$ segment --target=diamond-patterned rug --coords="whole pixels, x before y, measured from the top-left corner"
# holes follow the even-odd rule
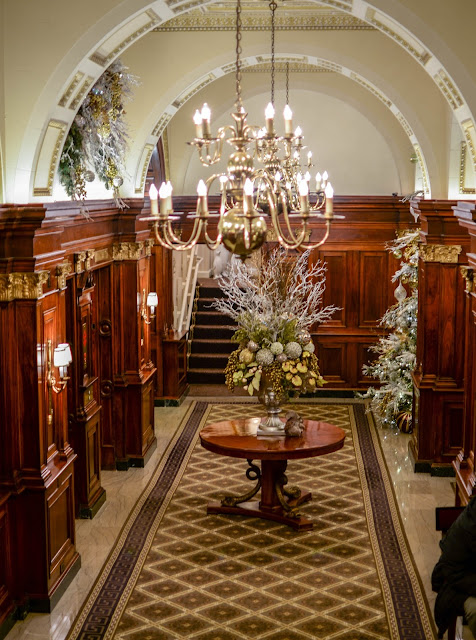
[[[212,422],[262,414],[261,406],[253,404],[195,402],[144,493],[140,498],[69,635],[70,640],[105,640],[112,637],[122,640],[163,640],[186,638],[197,640],[303,640],[308,639],[369,640],[431,640],[436,636],[420,582],[403,531],[377,434],[360,401],[334,401],[327,403],[301,403],[297,408],[303,418],[328,421],[346,430],[345,448],[332,454],[288,463],[289,483],[311,491],[314,499],[299,510],[314,521],[313,531],[298,532],[288,526],[252,517],[205,514],[207,503],[219,500],[226,494],[242,494],[249,489],[244,460],[221,457],[202,449],[197,439],[199,429]]]

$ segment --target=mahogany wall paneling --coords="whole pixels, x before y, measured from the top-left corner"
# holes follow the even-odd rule
[[[136,243],[121,243],[121,251],[114,262],[114,294],[113,331],[117,340],[117,345],[113,355],[114,367],[114,413],[116,421],[115,442],[116,468],[125,470],[130,466],[143,466],[154,449],[157,443],[153,429],[153,419],[151,426],[145,416],[150,410],[148,400],[146,406],[142,406],[148,395],[143,392],[143,386],[149,386],[153,391],[155,367],[142,364],[140,331],[143,323],[140,313],[138,294],[140,268],[139,262],[146,259],[142,253],[144,247]],[[151,357],[146,357],[149,363]]]
[[[464,401],[464,386],[465,334],[464,287],[460,272],[460,264],[465,262],[469,242],[455,222],[448,202],[443,206],[437,201],[423,201],[413,207],[420,214],[422,243],[420,247],[417,346],[417,365],[413,374],[414,388],[414,427],[409,446],[410,453],[417,471],[429,471],[437,475],[452,475],[451,461],[462,446],[464,430],[462,424]]]
[[[187,385],[187,342],[186,335],[178,336],[171,334],[163,338],[162,344],[163,352],[163,399],[179,400],[185,392]]]
[[[322,374],[329,386],[342,386],[349,382],[346,363],[348,362],[348,343],[337,342],[333,339],[326,336],[318,336],[317,352],[321,374]]]
[[[48,594],[54,598],[54,606],[56,599],[60,597],[59,593],[54,597],[63,577],[79,557],[75,549],[75,535],[74,512],[70,507],[74,501],[74,489],[73,470],[71,466],[47,488],[46,498],[48,529],[52,533],[48,538],[48,571],[49,575],[48,586]],[[49,600],[44,602],[40,600],[35,610],[43,610],[46,605],[52,606]],[[79,569],[79,563],[77,563],[76,571]]]
[[[0,637],[4,637],[13,624],[13,620],[8,619],[14,608],[11,590],[12,552],[10,541],[10,527],[8,511],[8,494],[0,494]]]
[[[173,275],[172,252],[160,246],[155,245],[152,249],[152,260],[151,267],[153,271],[151,277],[151,283],[155,281],[155,290],[158,294],[159,304],[156,314],[155,325],[155,333],[150,334],[154,341],[151,345],[152,361],[157,367],[156,383],[157,381],[156,396],[158,399],[166,396],[164,389],[165,377],[169,378],[174,375],[174,370],[166,369],[162,342],[164,335],[168,335],[168,330],[173,326],[172,279]],[[153,356],[155,350],[155,360]]]
[[[388,305],[388,293],[391,283],[387,278],[388,270],[387,251],[359,251],[359,300],[358,305],[359,315],[358,328],[374,328],[377,322],[383,315],[387,309]]]
[[[70,414],[70,425],[73,447],[78,457],[75,464],[75,494],[76,516],[82,518],[92,518],[106,500],[106,494],[101,485],[101,430],[98,377],[96,376],[98,355],[97,316],[96,293],[93,274],[85,271],[77,273],[70,281],[70,285],[67,290],[69,339],[73,347],[74,357],[72,378],[69,390],[69,394],[72,410]]]
[[[16,543],[19,550],[28,549],[28,553],[19,553],[18,564],[15,569],[16,589],[20,599],[27,597],[30,610],[49,611],[55,603],[61,592],[61,585],[69,584],[80,563],[79,555],[75,549],[74,528],[74,495],[72,489],[62,501],[62,509],[56,512],[54,520],[49,517],[48,503],[61,491],[64,482],[73,484],[72,480],[75,455],[68,443],[66,392],[55,394],[50,392],[46,383],[46,340],[51,339],[53,348],[66,339],[64,325],[65,309],[63,291],[54,291],[37,301],[23,300],[16,301],[16,345],[20,360],[28,356],[29,367],[25,359],[22,368],[20,387],[28,400],[21,403],[20,425],[23,431],[21,440],[24,446],[22,458],[23,467],[21,471],[24,488],[15,499]],[[37,353],[37,344],[42,345],[40,377],[37,368],[30,365]],[[62,566],[60,573],[52,571],[50,549],[58,547],[55,562]],[[38,387],[40,391],[41,402],[35,392]]]
[[[118,418],[114,414],[113,390],[114,386],[114,370],[113,359],[114,345],[116,341],[112,328],[113,289],[112,276],[112,262],[94,271],[97,293],[96,297],[98,338],[98,370],[100,394],[101,414],[101,469],[116,469],[115,440],[115,426]]]
[[[348,307],[347,303],[348,269],[348,253],[344,251],[330,251],[324,249],[319,252],[318,256],[322,263],[326,263],[327,268],[326,277],[326,286],[323,298],[323,306],[333,305],[339,307],[339,310],[335,312],[330,320],[326,323],[325,327],[340,327],[345,328],[347,325],[346,315]]]

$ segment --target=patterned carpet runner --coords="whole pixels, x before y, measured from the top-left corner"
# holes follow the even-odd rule
[[[240,516],[206,515],[206,504],[229,494],[243,494],[249,487],[245,477],[246,461],[218,456],[204,450],[197,442],[198,431],[207,423],[262,414],[260,405],[194,403],[127,522],[106,565],[71,630],[68,640],[165,640],[183,638],[198,640],[307,640],[311,639],[366,640],[432,640],[435,634],[422,590],[404,535],[378,436],[358,400],[298,405],[299,413],[305,418],[332,422],[347,431],[343,450],[318,458],[289,462],[287,473],[290,483],[312,491],[313,500],[300,510],[314,521],[314,530],[303,533],[273,522]]]

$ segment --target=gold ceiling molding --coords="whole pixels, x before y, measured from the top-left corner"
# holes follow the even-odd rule
[[[172,115],[167,113],[164,113],[159,120],[155,126],[152,132],[152,135],[159,137],[162,133],[170,121],[172,117]]]
[[[180,96],[171,105],[178,109],[186,102],[195,94],[216,79],[215,74],[211,73],[204,78],[201,82],[191,88],[185,93]]]
[[[164,158],[165,179],[168,181],[170,180],[170,152],[169,147],[168,134],[165,128],[162,133],[162,142]]]
[[[474,121],[470,119],[466,119],[461,123],[468,147],[468,150],[470,154],[472,159],[473,165],[476,170],[476,133]]]
[[[294,74],[295,73],[331,73],[337,71],[326,66],[314,65],[306,63],[294,63],[289,65],[289,72]],[[243,70],[243,73],[262,73],[271,74],[271,63],[264,63],[266,64],[253,65]],[[286,73],[286,64],[278,64],[275,65],[275,73]]]
[[[465,289],[466,293],[473,293],[475,289],[474,282],[474,268],[467,266],[461,266],[460,269],[461,274],[465,281]]]
[[[401,125],[405,131],[408,137],[410,138],[415,135],[414,134],[414,133],[408,122],[401,112],[398,112],[398,114],[396,114],[396,116]]]
[[[135,194],[142,194],[144,189],[145,182],[148,168],[153,151],[155,145],[150,144],[146,144],[144,148],[142,153],[141,162],[140,166],[142,167],[140,174],[139,182],[135,186]]]
[[[118,55],[132,43],[161,22],[161,18],[151,9],[149,9],[132,19],[125,25],[119,29],[109,38],[90,56],[90,60],[103,67],[107,67]],[[116,44],[118,37],[120,42]],[[109,46],[113,48],[108,51]]]
[[[39,299],[43,294],[43,287],[49,280],[49,271],[41,271],[39,272],[33,272],[23,273],[19,272],[7,274],[0,274],[0,302],[9,302],[20,299]]]
[[[420,245],[420,255],[424,263],[425,262],[436,262],[450,264],[454,264],[458,262],[458,256],[462,251],[462,247],[459,245]]]
[[[68,275],[72,273],[73,269],[72,265],[67,259],[62,263],[56,266],[55,274],[57,279],[57,288],[62,290],[66,288],[67,284],[66,283]]]
[[[465,187],[466,167],[467,143],[462,140],[460,150],[460,156],[459,179],[459,192],[462,194],[476,194],[476,188],[472,187]]]
[[[345,14],[330,14],[308,13],[300,10],[280,16],[276,14],[275,30],[280,31],[305,30],[375,30],[375,27],[351,15]],[[210,12],[205,13],[195,11],[186,14],[182,14],[153,29],[156,32],[197,31],[234,31],[236,27],[235,22],[237,18],[231,13],[214,14]],[[271,31],[269,9],[267,13],[242,12],[242,31]]]
[[[73,79],[65,92],[60,99],[58,103],[59,106],[64,107],[66,106],[74,91],[85,74],[79,70],[75,75]]]
[[[366,89],[372,93],[382,102],[390,109],[393,103],[373,85],[368,82],[363,78],[359,75],[353,72],[352,71],[350,77]]]
[[[135,243],[133,242],[125,242],[123,243],[118,243],[113,245],[112,250],[112,257],[114,261],[133,260],[140,260],[142,252],[144,248],[144,242]]]
[[[95,79],[91,76],[88,76],[84,81],[81,86],[79,90],[69,106],[71,110],[75,111],[79,105],[85,97],[89,89],[92,85]]]
[[[34,196],[51,196],[54,182],[56,167],[60,152],[62,148],[63,142],[68,126],[66,122],[52,119],[49,122],[43,138],[36,166],[33,193]]]
[[[417,144],[413,144],[413,147],[418,160],[419,165],[421,172],[423,187],[425,194],[430,192],[429,185],[429,180],[427,171],[423,156],[421,150],[420,146]]]
[[[413,43],[404,37],[403,34],[396,30],[397,24],[390,26],[389,21],[383,14],[378,13],[372,9],[367,10],[366,18],[370,24],[374,25],[378,29],[382,31],[394,40],[396,41],[424,66],[427,63],[431,56],[423,47],[419,48],[417,42]]]
[[[451,80],[444,70],[440,69],[438,73],[434,75],[434,79],[436,83],[448,101],[453,110],[457,109],[463,105],[463,100],[460,94]]]

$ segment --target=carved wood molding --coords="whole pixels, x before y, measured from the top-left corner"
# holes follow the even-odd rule
[[[49,280],[49,271],[39,271],[41,272],[21,273],[19,272],[7,274],[0,274],[0,302],[10,302],[17,299],[39,299],[43,294],[43,287]]]
[[[132,242],[125,242],[123,243],[114,244],[112,248],[112,254],[113,260],[117,261],[128,260],[140,260],[142,252],[144,248],[144,242],[140,242],[136,243]]]
[[[56,267],[57,287],[59,289],[65,289],[67,285],[66,283],[67,277],[73,270],[72,264],[67,260]]]
[[[466,293],[474,293],[474,268],[466,266],[461,266],[460,269],[463,278],[465,279],[466,285],[465,289]]]
[[[78,275],[84,271],[90,271],[92,262],[95,258],[95,250],[86,250],[74,254],[75,267],[75,271]]]
[[[462,251],[462,247],[459,245],[420,245],[420,255],[423,262],[435,262],[451,264],[458,263],[458,256]]]

